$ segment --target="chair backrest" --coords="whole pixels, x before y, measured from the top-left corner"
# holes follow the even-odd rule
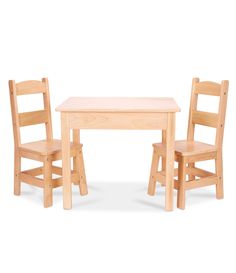
[[[9,81],[9,86],[11,106],[12,118],[14,137],[14,143],[17,148],[21,143],[20,127],[33,125],[40,124],[45,124],[46,130],[46,136],[47,140],[51,140],[53,138],[51,116],[50,100],[48,80],[47,78],[43,78],[42,81],[37,81],[33,80],[16,83],[12,80]],[[27,112],[19,113],[18,110],[17,96],[37,94],[41,93],[43,96],[44,109],[36,111]]]
[[[226,80],[222,80],[221,84],[213,82],[207,81],[200,82],[199,78],[193,78],[192,85],[192,91],[191,95],[189,115],[188,134],[187,136],[188,140],[194,140],[195,126],[197,124],[210,127],[216,128],[216,132],[215,145],[217,149],[222,149],[223,136],[224,132],[225,118],[227,102],[228,88],[229,82]],[[218,112],[216,113],[199,111],[197,107],[198,101],[198,96],[200,95],[216,96],[219,97],[219,103]]]

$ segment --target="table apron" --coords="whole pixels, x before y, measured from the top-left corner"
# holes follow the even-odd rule
[[[78,129],[126,129],[149,130],[156,129],[166,130],[167,126],[168,118],[168,113],[145,113],[147,112],[142,113],[138,112],[139,113],[129,113],[97,112],[84,112],[82,113],[74,112],[72,113],[67,113],[68,116],[69,128]]]

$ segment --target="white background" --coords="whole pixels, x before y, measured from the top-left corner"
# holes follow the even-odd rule
[[[0,1],[0,107],[1,118],[0,165],[1,169],[0,190],[0,272],[193,272],[235,272],[235,246],[236,242],[235,205],[236,185],[234,168],[235,136],[236,41],[235,37],[236,15],[235,1],[180,0],[158,1],[145,0],[93,1],[59,1],[16,1]],[[62,210],[62,191],[58,188],[54,193],[54,207],[47,209],[43,208],[42,190],[22,185],[22,197],[13,196],[13,142],[8,87],[8,79],[19,81],[49,77],[55,137],[60,137],[60,116],[53,109],[70,96],[174,96],[182,111],[177,116],[176,139],[186,138],[188,111],[192,76],[204,80],[220,81],[227,78],[230,82],[224,146],[225,200],[215,200],[215,188],[211,187],[187,192],[186,211],[177,210],[175,197],[175,211],[168,213],[164,211],[164,189],[159,187],[156,197],[150,197],[146,194],[152,151],[152,143],[160,140],[160,132],[150,131],[81,131],[89,193],[87,197],[81,197],[77,187],[73,187],[73,211]],[[26,140],[42,138],[40,130],[30,128],[25,135]],[[207,142],[213,133],[201,130],[198,136]],[[33,108],[35,101],[23,101],[22,109]],[[214,105],[203,100],[203,107],[208,110]],[[35,164],[27,160],[25,166],[30,167]],[[206,167],[213,168],[207,162]]]

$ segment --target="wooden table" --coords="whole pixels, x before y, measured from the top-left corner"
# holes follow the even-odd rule
[[[165,207],[167,211],[173,210],[173,189],[174,167],[174,150],[175,128],[175,113],[180,110],[173,98],[114,98],[72,97],[66,101],[55,110],[61,112],[62,157],[63,179],[63,203],[64,209],[72,209],[72,196],[71,175],[70,171],[71,167],[70,156],[70,130],[73,129],[74,139],[79,140],[79,130],[84,129],[131,129],[146,130],[151,129],[162,130],[162,141],[166,143],[166,200]],[[87,193],[86,180],[80,191],[82,195]]]

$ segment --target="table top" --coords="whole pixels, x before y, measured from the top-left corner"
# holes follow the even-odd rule
[[[56,108],[56,111],[65,112],[153,112],[179,112],[180,109],[173,98],[161,98],[163,97],[157,98],[158,97],[153,98],[149,97],[150,98],[138,97],[100,97],[71,97],[64,102]]]

